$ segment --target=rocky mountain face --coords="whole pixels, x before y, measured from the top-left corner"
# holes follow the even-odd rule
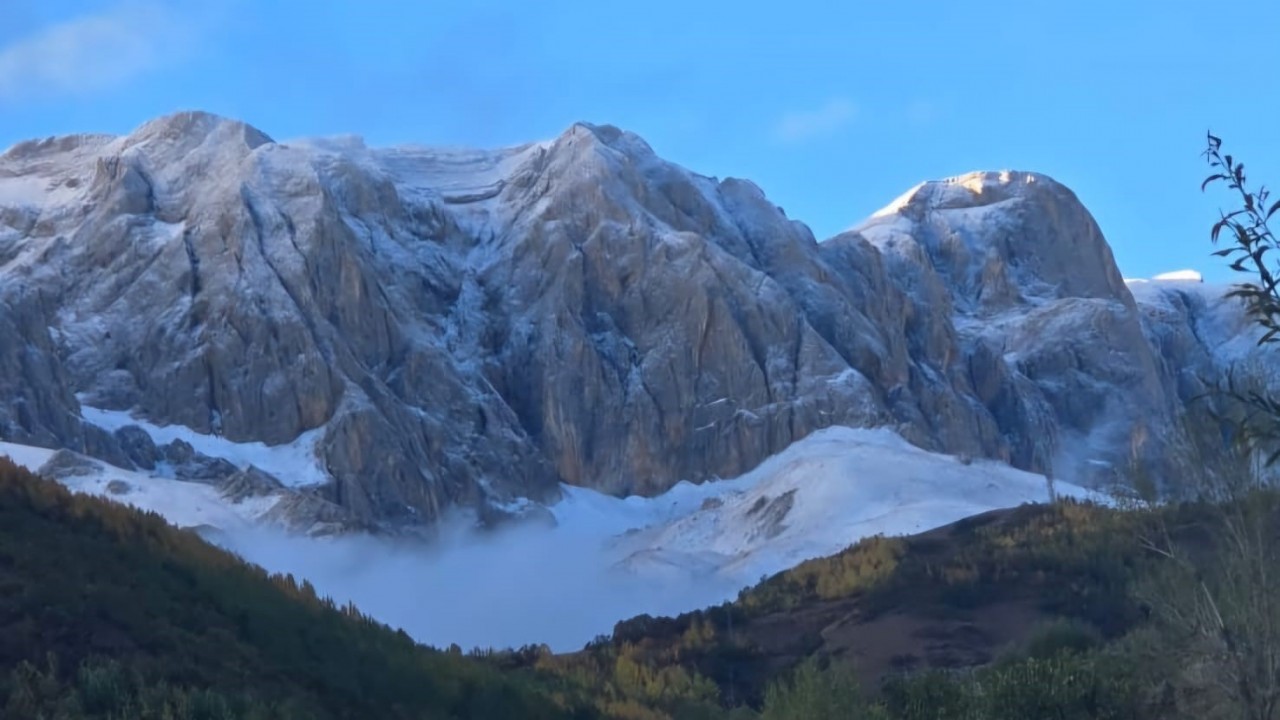
[[[295,504],[367,522],[429,524],[456,505],[501,518],[526,499],[552,501],[563,482],[615,493],[657,494],[679,481],[736,475],[823,426],[889,425],[925,449],[1004,459],[1019,467],[1096,485],[1132,463],[1161,474],[1174,470],[1194,443],[1183,419],[1203,374],[1221,372],[1221,346],[1248,336],[1250,328],[1197,286],[1144,289],[1139,303],[1120,276],[1100,230],[1072,192],[1042,174],[982,173],[919,186],[860,227],[820,243],[747,181],[704,178],[658,158],[639,137],[607,126],[576,125],[553,141],[494,151],[368,148],[354,138],[283,144],[244,124],[199,112],[153,120],[126,137],[74,136],[18,144],[0,157],[0,439],[80,451],[130,469],[178,458],[220,478],[248,470],[169,446],[153,448],[138,426],[109,430],[84,420],[83,407],[128,412],[152,425],[179,425],[241,443],[285,444],[317,432],[316,460],[329,479]]]

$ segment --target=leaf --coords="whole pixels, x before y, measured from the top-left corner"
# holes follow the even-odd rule
[[[1206,189],[1208,185],[1216,181],[1227,179],[1227,176],[1223,174],[1214,174],[1205,179],[1202,183],[1201,187],[1202,193]],[[1280,202],[1276,204],[1280,207]]]

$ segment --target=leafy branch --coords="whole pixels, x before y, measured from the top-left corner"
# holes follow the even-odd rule
[[[1207,132],[1207,147],[1203,155],[1214,172],[1202,182],[1201,191],[1216,183],[1224,183],[1239,196],[1242,206],[1230,212],[1220,213],[1220,219],[1212,226],[1211,239],[1216,246],[1225,234],[1234,240],[1234,244],[1214,252],[1213,256],[1229,258],[1231,270],[1255,275],[1258,281],[1235,284],[1225,297],[1242,299],[1249,315],[1264,331],[1258,341],[1259,346],[1280,341],[1280,269],[1268,268],[1266,253],[1277,249],[1277,240],[1268,222],[1280,211],[1280,199],[1271,203],[1271,192],[1263,185],[1255,192],[1248,187],[1244,164],[1231,155],[1221,153],[1222,139]],[[1233,373],[1229,373],[1223,394],[1244,410],[1244,417],[1239,424],[1242,442],[1267,454],[1264,463],[1268,467],[1280,460],[1280,402],[1263,387],[1247,387],[1239,383]]]
[[[1210,133],[1204,156],[1215,172],[1202,183],[1202,191],[1215,182],[1225,182],[1229,189],[1239,194],[1244,206],[1222,215],[1212,228],[1212,241],[1217,245],[1224,229],[1235,239],[1235,245],[1213,252],[1215,256],[1233,259],[1230,266],[1235,271],[1257,274],[1259,283],[1239,283],[1227,295],[1244,300],[1250,313],[1267,330],[1257,344],[1280,341],[1280,275],[1268,268],[1265,259],[1266,253],[1277,248],[1276,239],[1267,222],[1280,210],[1280,199],[1267,206],[1271,194],[1264,185],[1255,192],[1248,190],[1244,164],[1235,160],[1231,154],[1221,154],[1222,140]]]

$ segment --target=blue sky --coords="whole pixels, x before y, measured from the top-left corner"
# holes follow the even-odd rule
[[[1072,187],[1097,217],[1128,277],[1193,266],[1215,280],[1233,277],[1209,254],[1208,229],[1228,195],[1198,191],[1206,170],[1199,155],[1207,128],[1219,133],[1259,179],[1280,183],[1280,56],[1275,52],[1280,2],[1248,0],[1221,6],[1188,0],[1080,2],[799,0],[777,3],[659,0],[636,3],[507,0],[315,2],[224,0],[2,0],[0,7],[0,148],[22,139],[79,131],[125,132],[152,117],[180,109],[203,109],[246,120],[278,139],[356,132],[373,144],[414,143],[492,146],[553,137],[577,120],[614,124],[641,134],[663,156],[706,175],[750,177],[790,214],[825,238],[861,219],[919,181],[982,168],[1043,171]]]

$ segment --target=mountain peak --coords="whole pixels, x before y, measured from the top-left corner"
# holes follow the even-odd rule
[[[589,133],[605,142],[615,140],[623,135],[624,131],[617,127],[611,124],[598,124],[585,121],[577,121],[570,126],[562,135],[572,135],[578,132],[585,132]]]
[[[979,207],[993,204],[1015,197],[1022,197],[1044,192],[1064,191],[1070,192],[1066,187],[1045,174],[1027,171],[1001,170],[997,171],[975,171],[938,180],[927,181],[916,185],[883,208],[873,213],[872,219],[897,214],[915,215],[927,210]]]
[[[1029,171],[1004,169],[996,171],[974,171],[957,176],[946,178],[938,182],[942,184],[959,185],[980,194],[991,188],[1000,188],[1033,185],[1038,182],[1059,185],[1054,180],[1045,174]]]
[[[159,117],[144,123],[129,135],[127,144],[134,145],[152,141],[177,142],[183,146],[200,145],[211,139],[218,141],[241,140],[249,151],[274,141],[270,136],[247,123],[204,111],[181,111]]]
[[[975,172],[918,184],[853,229],[883,249],[911,254],[921,249],[929,258],[927,263],[947,279],[957,295],[991,312],[1031,298],[1108,298],[1126,302],[1129,297],[1108,245],[1092,216],[1072,190],[1045,174],[1026,171],[1003,170]]]
[[[605,147],[631,157],[648,157],[656,154],[644,139],[635,133],[609,124],[596,124],[583,121],[574,123],[552,142],[552,146],[567,146],[576,147],[583,143],[599,147]]]

